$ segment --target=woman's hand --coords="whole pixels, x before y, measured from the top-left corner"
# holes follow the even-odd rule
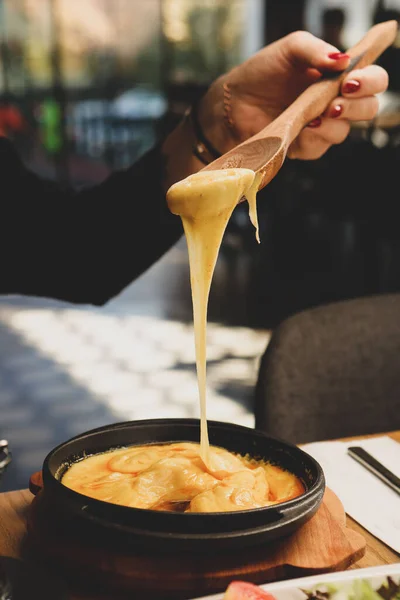
[[[341,71],[348,67],[350,58],[331,45],[305,31],[296,31],[265,47],[249,59],[215,81],[204,97],[199,108],[199,118],[205,134],[222,154],[256,133],[267,125],[286,109],[306,87],[318,80],[325,71]],[[360,69],[355,69],[347,74],[341,85],[341,95],[332,102],[321,117],[306,126],[288,150],[288,157],[300,159],[316,159],[322,156],[331,145],[343,142],[349,133],[351,121],[373,120],[380,106],[376,95],[386,90],[388,85],[388,73],[376,64]]]

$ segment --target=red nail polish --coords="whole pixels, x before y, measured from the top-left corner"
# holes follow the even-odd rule
[[[315,128],[320,126],[322,122],[322,119],[319,117],[318,117],[312,121],[309,124],[308,122],[308,127]]]
[[[336,52],[328,54],[328,57],[333,60],[339,60],[347,58],[349,58],[349,55],[345,53],[339,52]]]
[[[337,105],[333,107],[330,112],[330,117],[332,118],[336,118],[340,116],[343,110],[343,108],[341,105]]]
[[[343,88],[343,92],[346,93],[353,93],[359,90],[360,88],[360,82],[356,80],[349,80],[344,84]]]

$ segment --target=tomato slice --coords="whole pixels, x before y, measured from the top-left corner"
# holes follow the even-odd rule
[[[232,581],[226,590],[223,600],[277,600],[274,596],[266,592],[256,585],[248,582],[240,581]]]

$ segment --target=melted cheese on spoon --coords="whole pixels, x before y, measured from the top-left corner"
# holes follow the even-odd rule
[[[218,464],[210,458],[206,413],[206,333],[208,301],[212,278],[220,247],[227,224],[235,208],[244,196],[248,201],[250,218],[256,230],[256,237],[259,242],[257,213],[256,208],[256,196],[261,176],[248,169],[232,169],[201,171],[171,186],[167,193],[167,200],[170,210],[181,217],[188,246],[194,322],[197,373],[200,405],[201,433],[201,458],[211,471],[218,470]]]

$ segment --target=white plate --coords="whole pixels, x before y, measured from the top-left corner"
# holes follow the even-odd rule
[[[310,597],[301,590],[313,590],[326,591],[326,585],[334,586],[337,592],[329,597],[333,600],[371,600],[369,599],[377,600],[379,596],[368,595],[366,592],[361,590],[359,585],[362,581],[367,583],[374,590],[378,589],[381,585],[387,582],[387,577],[391,577],[395,583],[400,584],[400,563],[396,564],[386,565],[319,575],[294,579],[262,585],[260,587],[264,590],[270,593],[278,600],[305,600]],[[224,593],[200,598],[194,598],[191,600],[222,600]]]

